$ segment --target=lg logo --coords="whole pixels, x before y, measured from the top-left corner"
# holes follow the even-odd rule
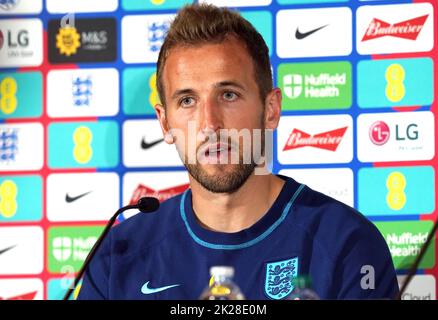
[[[10,32],[12,31],[8,31],[8,46],[11,48],[23,47],[27,47],[29,43],[29,39],[28,32],[27,30],[20,30],[15,36]]]
[[[412,140],[417,140],[419,135],[417,130],[418,126],[417,124],[412,123],[407,126],[404,133],[402,131],[402,134],[399,134],[399,127],[400,126],[396,125],[396,139],[397,141]]]
[[[7,46],[12,49],[19,47],[24,48],[22,47],[27,47],[29,44],[29,38],[28,31],[26,30],[21,30],[15,35],[13,34],[11,30],[8,30],[5,35],[4,35],[2,31],[0,29],[0,48],[1,50],[3,46],[5,41],[5,36],[7,41]]]
[[[391,136],[390,131],[390,127],[383,121],[376,121],[370,126],[369,133],[369,137],[373,144],[380,146],[386,144]],[[395,140],[398,141],[413,140],[417,140],[419,136],[419,133],[417,129],[419,125],[412,123],[405,127],[397,124],[395,126]]]
[[[376,121],[378,122],[373,123],[370,128],[369,133],[370,140],[376,145],[384,145],[389,139],[390,135],[390,131],[389,127],[385,122],[381,121]]]

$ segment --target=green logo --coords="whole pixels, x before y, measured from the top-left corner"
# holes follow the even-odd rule
[[[375,224],[384,237],[391,252],[392,258],[396,269],[409,269],[420,252],[422,246],[425,242],[433,225],[432,221],[399,221],[397,222],[376,222]],[[433,238],[429,248],[426,252],[418,268],[432,268],[435,264],[435,238]]]
[[[347,62],[328,62],[326,63],[308,63],[286,64],[280,64],[278,68],[278,77],[277,82],[283,93],[283,110],[310,110],[333,109],[347,109],[351,107],[352,101],[351,63]]]
[[[89,252],[100,235],[103,229],[103,226],[87,226],[81,227],[76,226],[72,227],[53,227],[48,230],[48,268],[51,273],[67,273],[78,272]]]

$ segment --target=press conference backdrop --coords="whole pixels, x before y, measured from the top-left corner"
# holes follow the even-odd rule
[[[173,146],[165,144],[152,107],[158,100],[156,88],[156,60],[170,21],[179,8],[190,1],[177,0],[0,0],[0,299],[61,299],[73,273],[77,272],[107,220],[116,209],[143,195],[152,195],[164,200],[188,188],[188,177]],[[282,118],[274,139],[273,171],[291,177],[358,209],[377,226],[388,243],[398,274],[402,277],[418,253],[436,217],[436,108],[437,78],[434,68],[438,55],[436,35],[436,1],[282,0],[210,0],[205,2],[237,8],[261,33],[269,47],[275,83],[283,92]],[[435,239],[404,299],[436,299],[437,248]]]

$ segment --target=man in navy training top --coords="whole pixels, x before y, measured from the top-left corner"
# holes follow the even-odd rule
[[[190,187],[187,191],[162,203],[158,211],[150,214],[137,214],[112,229],[95,256],[84,277],[79,299],[197,299],[210,280],[209,269],[213,266],[225,265],[235,268],[234,280],[247,299],[285,299],[294,287],[293,278],[305,275],[311,277],[314,291],[323,299],[392,299],[399,290],[389,250],[382,236],[372,223],[355,210],[290,178],[270,173],[267,169],[266,153],[273,151],[266,147],[267,133],[277,128],[281,112],[281,90],[273,87],[268,49],[263,39],[253,26],[236,12],[208,5],[190,5],[182,9],[172,23],[160,52],[157,67],[157,87],[161,103],[154,106],[162,128],[165,141],[170,144],[174,143],[189,173]],[[227,129],[251,134],[234,136]],[[261,132],[262,139],[257,139],[256,132]]]

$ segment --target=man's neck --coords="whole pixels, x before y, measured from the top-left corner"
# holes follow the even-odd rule
[[[223,193],[213,193],[207,190],[190,176],[190,181],[192,192],[193,209],[200,224],[205,228],[216,231],[230,233],[237,232],[250,227],[266,214],[275,201],[281,190],[285,182],[273,174],[263,175],[256,175],[253,173],[243,185],[235,192],[231,194]]]

